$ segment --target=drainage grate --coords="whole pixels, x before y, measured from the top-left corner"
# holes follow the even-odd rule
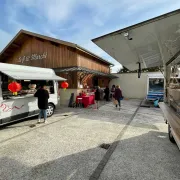
[[[66,115],[62,115],[66,117],[70,115],[64,114]]]
[[[34,124],[28,126],[31,128],[36,127],[36,125]]]
[[[106,144],[104,143],[99,146],[100,147],[107,150],[108,148],[109,150],[110,144]]]

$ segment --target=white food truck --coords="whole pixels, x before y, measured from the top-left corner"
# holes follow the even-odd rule
[[[57,81],[65,81],[66,79],[60,77],[55,74],[54,70],[45,68],[41,68],[26,66],[16,65],[10,64],[0,63],[0,125],[2,125],[29,117],[33,116],[38,115],[39,112],[37,104],[37,98],[34,97],[34,94],[39,87],[42,82],[45,83],[50,95],[48,107],[47,112],[48,117],[52,116],[57,105],[60,99],[58,95],[58,85]],[[12,92],[8,88],[8,84],[12,82],[13,80],[21,84],[22,88],[18,93],[15,97]]]

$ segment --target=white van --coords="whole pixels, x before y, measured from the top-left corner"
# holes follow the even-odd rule
[[[147,75],[147,93],[146,100],[153,101],[157,99],[161,99],[159,100],[163,101],[164,95],[164,77],[162,73],[152,73]]]
[[[50,94],[49,103],[47,111],[47,115],[49,118],[53,114],[60,97],[58,97],[58,85],[57,81],[65,81],[66,79],[56,76],[55,72],[51,69],[17,65],[10,64],[0,63],[0,125],[2,125],[29,117],[33,116],[38,115],[39,112],[37,104],[37,100],[34,96],[35,92],[39,87],[43,80],[45,82]],[[21,84],[22,89],[15,97],[8,89],[8,84],[15,80],[15,81]],[[30,89],[32,83],[35,88]]]

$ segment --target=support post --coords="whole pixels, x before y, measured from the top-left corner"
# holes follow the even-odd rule
[[[167,68],[163,53],[163,50],[161,46],[162,44],[160,40],[159,38],[158,40],[158,37],[150,33],[149,34],[153,37],[154,37],[158,44],[158,45],[160,52],[162,62],[163,62],[164,76],[165,80],[164,78],[164,101],[166,104],[167,100]]]
[[[163,62],[164,72],[164,102],[167,103],[167,67],[165,62]]]

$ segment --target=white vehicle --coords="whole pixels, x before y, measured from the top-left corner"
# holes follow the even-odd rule
[[[160,99],[162,101],[163,101],[164,91],[164,77],[162,73],[156,74],[152,73],[154,74],[148,74],[147,77],[147,94],[146,99],[150,101],[155,101],[153,100]]]
[[[39,111],[37,104],[37,98],[34,97],[34,94],[39,87],[39,86],[42,81],[46,82],[46,86],[48,89],[50,94],[49,103],[47,111],[47,115],[48,117],[52,116],[60,98],[58,96],[58,85],[57,81],[65,81],[66,79],[56,76],[55,72],[51,69],[26,66],[16,65],[10,64],[0,63],[0,117],[0,125],[2,125],[29,117],[33,116],[38,115]],[[21,84],[22,89],[15,97],[8,89],[8,84],[13,81],[15,81]]]

